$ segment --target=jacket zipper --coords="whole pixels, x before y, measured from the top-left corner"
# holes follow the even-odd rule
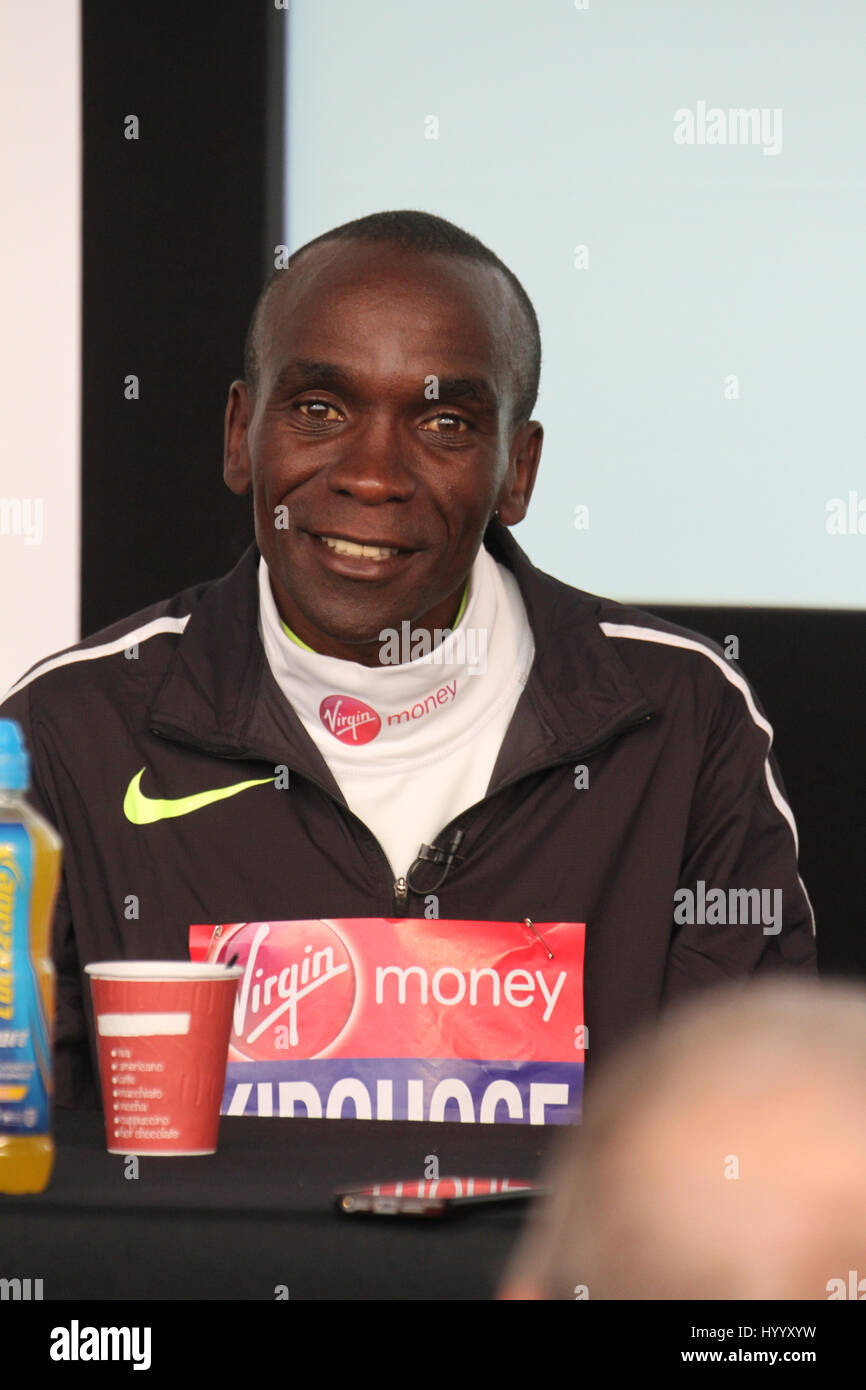
[[[563,764],[574,758],[582,758],[599,751],[617,738],[651,720],[653,716],[652,711],[644,713],[625,726],[615,729],[604,739],[598,743],[560,756],[530,770],[518,773],[498,788],[491,798],[485,797],[464,810],[441,830],[433,839],[437,840],[455,828],[480,805],[498,795],[524,778]],[[330,790],[315,779],[304,773],[299,773],[328,796],[334,804],[356,821],[373,843],[390,870],[390,863],[380,843],[366,823],[345,804],[337,801]],[[391,883],[391,897],[399,916],[407,916],[409,888],[406,876],[401,876]],[[271,761],[250,750],[238,753],[235,749],[230,756],[235,760],[252,760],[266,762]],[[194,748],[205,746],[182,738],[177,738],[178,742]],[[153,732],[160,734],[161,730],[153,728]]]
[[[254,761],[270,763],[271,759],[251,749],[239,750],[235,747],[228,749],[205,743],[184,731],[169,727],[167,734],[162,727],[151,726],[151,731],[162,737],[167,737],[183,746],[199,751],[204,750],[234,761]],[[345,804],[338,801],[330,790],[317,780],[306,773],[296,773],[318,788],[338,807],[352,819],[370,839],[390,870],[390,863],[380,843],[367,825]],[[391,884],[391,897],[398,910],[397,915],[407,915],[408,885],[405,877],[401,876]]]

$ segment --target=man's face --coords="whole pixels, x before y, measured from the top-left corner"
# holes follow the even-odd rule
[[[522,329],[507,283],[497,270],[456,257],[410,253],[380,243],[334,242],[311,248],[286,274],[267,307],[259,342],[260,378],[254,399],[243,382],[232,383],[226,415],[225,481],[238,494],[253,488],[256,539],[271,574],[274,597],[285,622],[314,650],[371,665],[378,664],[381,630],[409,621],[413,630],[449,626],[455,616],[464,584],[493,511],[509,526],[525,515],[540,454],[542,429],[534,422],[510,433],[515,385],[509,347]],[[398,553],[342,554],[334,543],[343,540]]]

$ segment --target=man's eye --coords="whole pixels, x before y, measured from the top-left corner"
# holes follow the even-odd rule
[[[443,412],[421,426],[422,429],[428,429],[433,432],[449,434],[455,434],[464,432],[472,426],[462,417],[447,412]],[[433,429],[434,424],[439,426],[439,422],[446,422],[446,429],[439,428]]]
[[[297,403],[296,408],[301,411],[303,418],[316,423],[329,423],[336,419],[341,418],[340,413],[331,403],[320,400],[305,400]],[[331,412],[330,417],[326,412]]]

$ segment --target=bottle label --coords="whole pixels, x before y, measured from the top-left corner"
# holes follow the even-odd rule
[[[4,823],[0,825],[0,1135],[34,1135],[48,1133],[51,1086],[49,1030],[43,1000],[30,949],[29,928],[33,878],[33,850],[29,833],[21,823]]]

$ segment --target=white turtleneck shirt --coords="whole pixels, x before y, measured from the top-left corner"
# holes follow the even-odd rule
[[[350,809],[370,828],[384,850],[395,878],[405,876],[423,843],[431,844],[452,819],[484,797],[506,731],[529,674],[536,647],[516,578],[481,546],[470,573],[464,610],[451,633],[421,656],[406,623],[391,643],[392,663],[373,667],[317,653],[302,644],[284,623],[276,606],[264,557],[259,564],[259,630],[272,674],[325,760]]]

